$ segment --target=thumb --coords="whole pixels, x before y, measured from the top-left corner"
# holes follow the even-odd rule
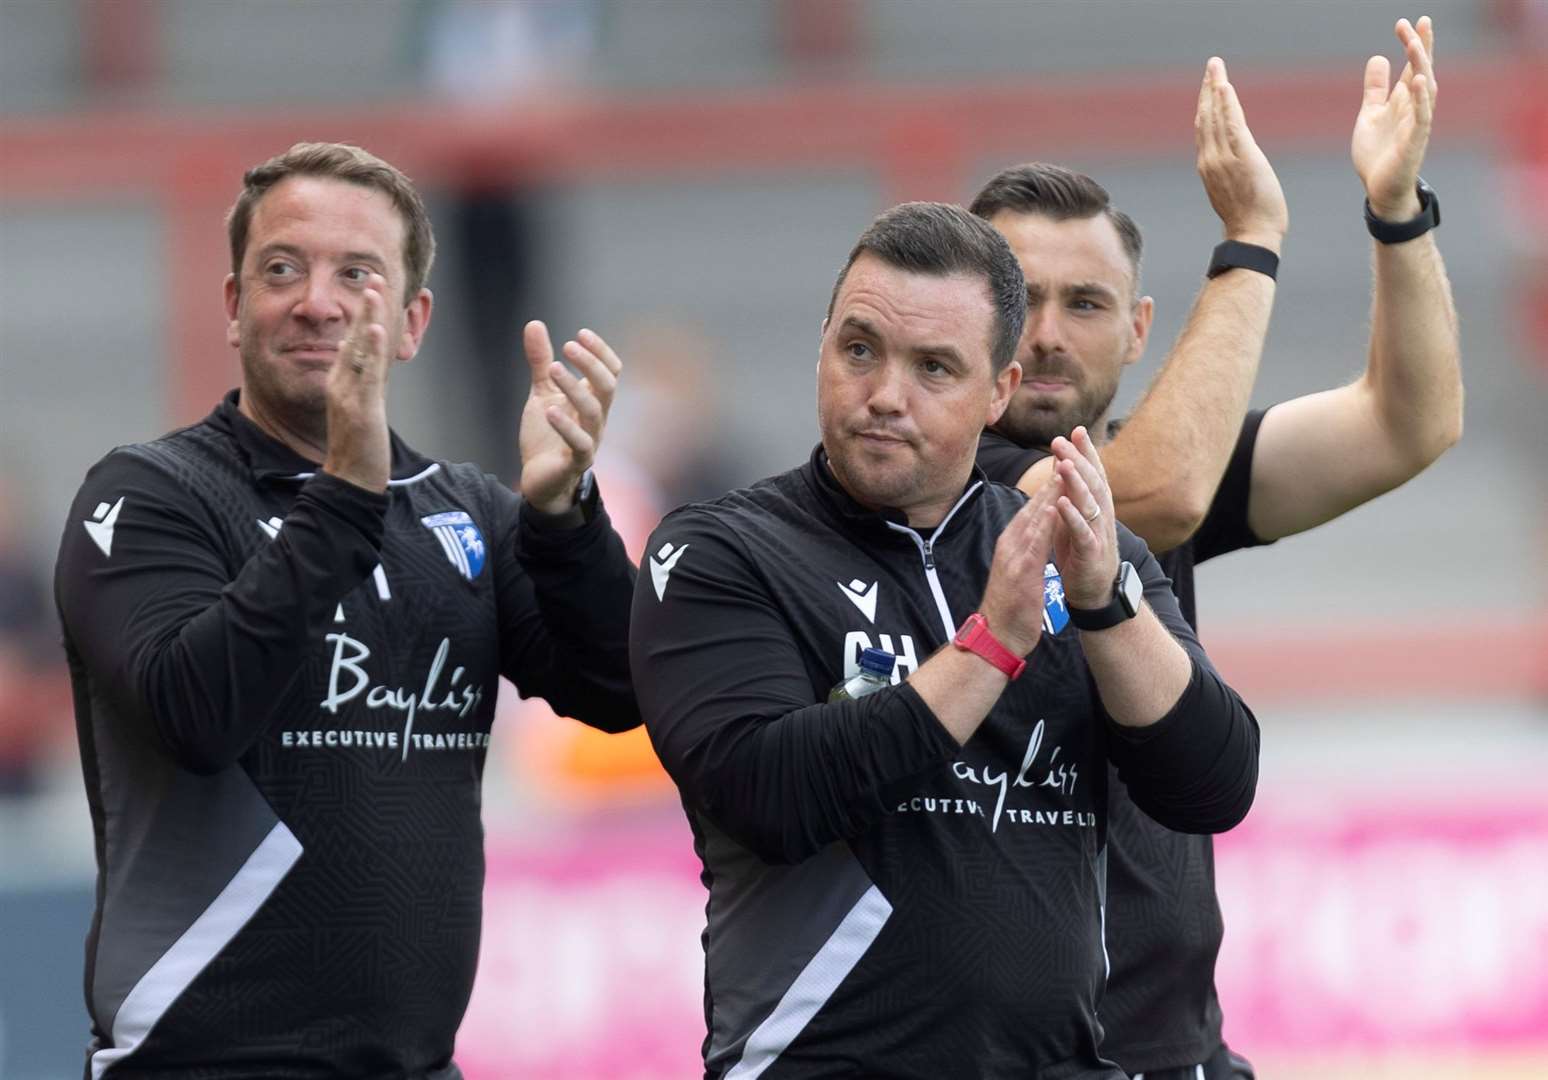
[[[1390,64],[1386,57],[1378,55],[1370,58],[1367,62],[1364,75],[1363,98],[1363,105],[1381,105],[1387,100],[1390,71]]]
[[[551,380],[550,367],[554,360],[554,354],[549,334],[546,326],[541,320],[532,320],[524,326],[523,337],[524,350],[529,364],[532,388],[547,387]]]

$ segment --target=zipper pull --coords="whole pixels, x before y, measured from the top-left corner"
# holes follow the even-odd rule
[[[933,540],[925,540],[923,546],[924,562],[926,570],[934,570],[935,566],[933,558]]]

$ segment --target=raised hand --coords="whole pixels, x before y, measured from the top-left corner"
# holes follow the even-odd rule
[[[555,359],[546,324],[535,320],[524,327],[524,347],[531,371],[531,389],[520,420],[519,446],[522,463],[520,487],[523,496],[537,511],[560,514],[572,507],[580,478],[594,462],[623,362],[598,334],[584,329],[563,346],[563,357],[582,373],[580,379]]]
[[[1195,121],[1197,168],[1212,206],[1223,223],[1226,238],[1268,247],[1277,252],[1288,226],[1288,209],[1281,185],[1269,161],[1254,140],[1235,90],[1228,79],[1224,61],[1214,56],[1207,63],[1199,95]]]
[[[1025,657],[1036,645],[1041,635],[1043,614],[1044,567],[1049,560],[1054,522],[1052,508],[1057,495],[1055,482],[1041,486],[1004,529],[997,540],[989,577],[980,605],[980,610],[994,635],[1016,655]]]
[[[1105,471],[1089,433],[1084,426],[1075,428],[1071,439],[1056,436],[1050,448],[1056,460],[1054,483],[1048,486],[1059,488],[1053,510],[1059,520],[1052,532],[1054,561],[1060,572],[1066,597],[1071,606],[1079,608],[1102,608],[1112,599],[1119,563],[1113,502]]]
[[[1433,69],[1434,37],[1432,20],[1427,16],[1420,18],[1417,29],[1405,18],[1397,22],[1394,32],[1406,51],[1407,62],[1398,79],[1389,89],[1390,64],[1384,56],[1371,56],[1365,68],[1363,98],[1352,136],[1351,151],[1354,166],[1363,184],[1373,212],[1382,220],[1398,222],[1412,218],[1421,211],[1415,188],[1428,141],[1438,89]]]
[[[385,308],[386,281],[381,275],[374,273],[368,276],[361,309],[353,315],[326,384],[327,451],[322,469],[369,490],[386,492],[390,473],[390,441],[386,413],[386,391],[391,355],[388,348]]]

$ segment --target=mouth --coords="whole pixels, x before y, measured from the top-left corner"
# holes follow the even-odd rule
[[[882,445],[907,445],[908,439],[890,432],[878,431],[860,431],[855,433],[856,437],[866,442]]]
[[[1053,377],[1032,377],[1023,380],[1022,387],[1040,393],[1054,393],[1071,387],[1073,383],[1064,379]]]
[[[298,342],[279,347],[279,352],[287,357],[305,363],[309,366],[329,367],[337,357],[339,347],[336,343],[320,342]]]

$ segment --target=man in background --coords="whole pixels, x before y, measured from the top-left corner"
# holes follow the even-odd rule
[[[1367,370],[1352,384],[1249,413],[1247,406],[1270,316],[1280,245],[1289,220],[1278,181],[1252,137],[1221,60],[1208,62],[1196,122],[1199,172],[1226,234],[1180,338],[1139,405],[1121,425],[1107,423],[1122,368],[1140,358],[1147,339],[1154,305],[1139,293],[1141,233],[1095,181],[1057,166],[1028,164],[1001,172],[975,198],[972,209],[1006,235],[1028,278],[1029,310],[1020,352],[1024,380],[1006,412],[982,437],[978,460],[990,478],[1038,492],[1054,472],[1049,442],[1083,424],[1099,436],[1119,518],[1147,540],[1173,582],[1183,613],[1194,626],[1193,565],[1228,551],[1272,542],[1330,520],[1416,476],[1461,436],[1462,394],[1456,316],[1432,228],[1439,220],[1437,197],[1418,179],[1434,108],[1433,29],[1429,18],[1395,27],[1409,62],[1394,86],[1384,57],[1370,59],[1352,142],[1353,162],[1367,193],[1366,218],[1374,239],[1374,299]],[[1211,839],[1169,831],[1140,811],[1113,775],[1106,936],[1112,968],[1101,1012],[1104,1054],[1146,1080],[1251,1076],[1250,1067],[1224,1047],[1213,971],[1224,927],[1215,891]]]

